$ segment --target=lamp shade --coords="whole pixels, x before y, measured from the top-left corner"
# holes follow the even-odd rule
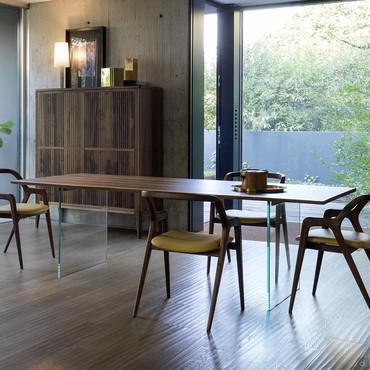
[[[56,42],[54,46],[54,67],[57,68],[61,68],[59,67],[65,68],[70,66],[69,59],[69,52],[68,43],[66,42]]]

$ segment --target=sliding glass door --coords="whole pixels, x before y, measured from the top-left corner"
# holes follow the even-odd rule
[[[243,70],[243,139],[242,160],[245,166],[252,168],[263,168],[284,173],[289,182],[315,184],[356,186],[361,193],[368,192],[370,185],[370,127],[369,110],[370,64],[369,31],[370,1],[349,2],[250,10],[244,11]],[[322,209],[306,209],[306,214],[322,216]]]
[[[11,168],[19,170],[19,164],[20,152],[19,148],[20,126],[20,122],[19,65],[19,44],[18,40],[20,16],[20,10],[16,8],[0,5],[0,168]],[[12,193],[18,195],[17,187],[9,185],[10,177],[2,175],[0,175],[0,193]]]
[[[215,179],[216,175],[216,142],[217,138],[216,134],[217,118],[217,74],[218,76],[217,65],[218,54],[217,37],[218,21],[217,8],[206,3],[204,19],[204,178]]]

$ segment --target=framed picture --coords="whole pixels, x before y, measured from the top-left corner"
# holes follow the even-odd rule
[[[106,59],[106,27],[94,27],[92,28],[83,28],[67,30],[66,33],[66,40],[69,44],[70,60],[70,66],[66,71],[66,88],[84,88],[99,87],[101,84],[101,68],[105,67]]]

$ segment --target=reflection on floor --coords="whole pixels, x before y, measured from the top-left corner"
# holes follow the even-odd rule
[[[288,300],[269,313],[265,312],[265,249],[257,242],[245,242],[244,255],[246,302],[246,311],[240,314],[235,258],[225,268],[211,337],[205,334],[215,263],[210,278],[206,278],[206,259],[195,256],[173,255],[171,259],[172,299],[165,300],[163,261],[161,253],[153,253],[138,319],[132,319],[131,314],[144,252],[145,240],[137,241],[133,232],[109,231],[109,251],[108,262],[66,277],[59,281],[55,279],[55,261],[51,261],[45,226],[35,231],[33,222],[23,222],[21,226],[25,268],[19,271],[15,245],[11,246],[7,255],[0,255],[0,369],[7,369],[211,369],[321,369],[325,368],[344,369],[365,369],[370,367],[370,320],[369,311],[341,256],[333,255],[324,257],[322,274],[316,299],[310,293],[314,270],[315,255],[309,252],[303,269],[301,287],[298,293],[293,317],[288,316]],[[354,258],[360,269],[366,284],[370,287],[370,272],[368,261],[364,253],[355,253]],[[10,229],[10,224],[1,224],[0,229],[0,245],[4,244]],[[281,260],[282,277],[278,287],[284,289],[285,260]]]

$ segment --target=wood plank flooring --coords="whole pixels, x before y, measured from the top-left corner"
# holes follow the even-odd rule
[[[143,257],[145,242],[136,240],[134,233],[109,231],[109,255],[108,262],[66,277],[59,281],[55,279],[55,261],[51,260],[46,231],[43,219],[39,230],[35,230],[33,222],[24,221],[21,225],[25,270],[19,270],[15,246],[11,245],[7,255],[0,254],[0,369],[231,369],[370,369],[370,313],[343,259],[336,255],[325,256],[316,299],[311,294],[315,255],[309,252],[303,267],[301,286],[297,296],[293,317],[288,316],[288,300],[282,303],[268,314],[265,310],[265,248],[259,242],[245,242],[244,255],[246,302],[246,312],[240,313],[239,306],[235,255],[231,264],[226,264],[211,336],[206,335],[206,324],[216,262],[212,264],[211,278],[206,278],[206,259],[198,256],[171,255],[172,298],[166,301],[162,253],[153,253],[138,317],[132,320],[131,314]],[[370,290],[370,272],[368,260],[363,252],[353,255]],[[10,224],[0,224],[0,245],[4,245],[10,228]],[[286,269],[284,254],[282,250],[280,289],[284,289]]]

